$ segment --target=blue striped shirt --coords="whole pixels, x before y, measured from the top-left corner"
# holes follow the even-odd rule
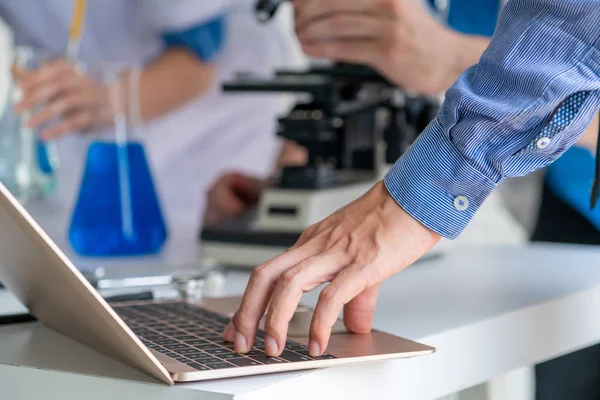
[[[385,178],[385,183],[391,195],[403,209],[429,228],[447,238],[457,238],[487,197],[505,178],[525,175],[550,164],[575,143],[590,123],[600,107],[600,0],[510,0],[502,11],[496,31],[489,46],[478,64],[466,70],[449,91],[438,116],[420,136],[408,152],[399,159]]]

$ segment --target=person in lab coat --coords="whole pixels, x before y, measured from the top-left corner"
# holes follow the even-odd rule
[[[278,21],[266,26],[258,24],[252,12],[253,1],[198,0],[90,0],[78,59],[88,67],[110,63],[133,64],[143,67],[140,83],[140,112],[145,124],[144,139],[172,242],[186,242],[185,249],[193,249],[203,213],[204,193],[212,180],[225,170],[239,169],[263,177],[272,170],[280,145],[274,134],[276,119],[285,101],[278,95],[223,94],[219,85],[241,71],[263,76],[278,68],[290,65],[294,52],[294,36]],[[41,212],[38,217],[46,229],[62,238],[77,194],[88,141],[87,135],[64,135],[73,132],[91,132],[110,121],[97,107],[105,102],[106,92],[66,61],[54,61],[23,82],[25,98],[18,107],[21,111],[45,103],[43,110],[32,117],[34,126],[58,118],[59,122],[41,132],[44,138],[57,138],[61,162],[58,191],[45,207],[53,212]],[[64,55],[74,2],[64,0],[20,0],[0,3],[0,16],[13,29],[16,45],[38,48],[52,55]],[[186,257],[178,246],[177,258]]]

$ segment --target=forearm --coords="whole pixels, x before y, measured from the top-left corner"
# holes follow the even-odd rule
[[[449,59],[449,63],[446,69],[446,75],[440,87],[440,91],[447,91],[466,69],[478,63],[482,55],[490,43],[490,38],[474,35],[467,35],[451,30],[449,43],[452,43],[451,55]]]
[[[139,98],[140,116],[143,121],[148,121],[162,116],[177,109],[192,100],[207,92],[215,80],[216,72],[214,66],[203,62],[191,52],[182,48],[174,48],[167,51],[159,58],[145,68],[142,72],[139,84]]]

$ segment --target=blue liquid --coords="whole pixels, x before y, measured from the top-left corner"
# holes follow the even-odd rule
[[[37,153],[38,165],[42,173],[47,174],[52,174],[54,171],[54,166],[53,166],[48,153],[48,149],[46,144],[42,141],[38,140],[36,144],[37,148]]]
[[[106,142],[93,142],[88,149],[87,160],[78,200],[75,207],[69,232],[69,240],[74,250],[81,255],[98,257],[119,256],[131,256],[155,254],[160,251],[167,237],[166,227],[143,147],[140,143],[130,142],[121,148],[114,143]]]

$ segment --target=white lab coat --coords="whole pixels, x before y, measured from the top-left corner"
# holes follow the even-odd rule
[[[252,13],[252,0],[90,0],[80,55],[83,62],[93,65],[109,62],[147,64],[165,50],[160,34],[165,31],[190,27],[212,19],[224,12],[228,13],[228,39],[225,47],[215,62],[219,72],[219,80],[208,93],[164,117],[147,124],[144,130],[145,143],[167,222],[171,241],[184,241],[190,245],[177,248],[194,248],[205,200],[204,193],[214,179],[224,171],[234,169],[265,176],[270,170],[279,148],[275,133],[276,118],[286,105],[285,98],[279,95],[249,94],[240,95],[224,94],[219,89],[220,83],[243,71],[266,76],[278,67],[290,66],[298,49],[292,31],[282,26],[282,20],[260,26]],[[73,2],[65,0],[17,0],[0,2],[0,17],[12,27],[17,44],[39,47],[56,54],[64,53]],[[89,138],[83,135],[70,135],[58,141],[61,161],[58,192],[37,212],[45,227],[63,238],[78,191]]]

